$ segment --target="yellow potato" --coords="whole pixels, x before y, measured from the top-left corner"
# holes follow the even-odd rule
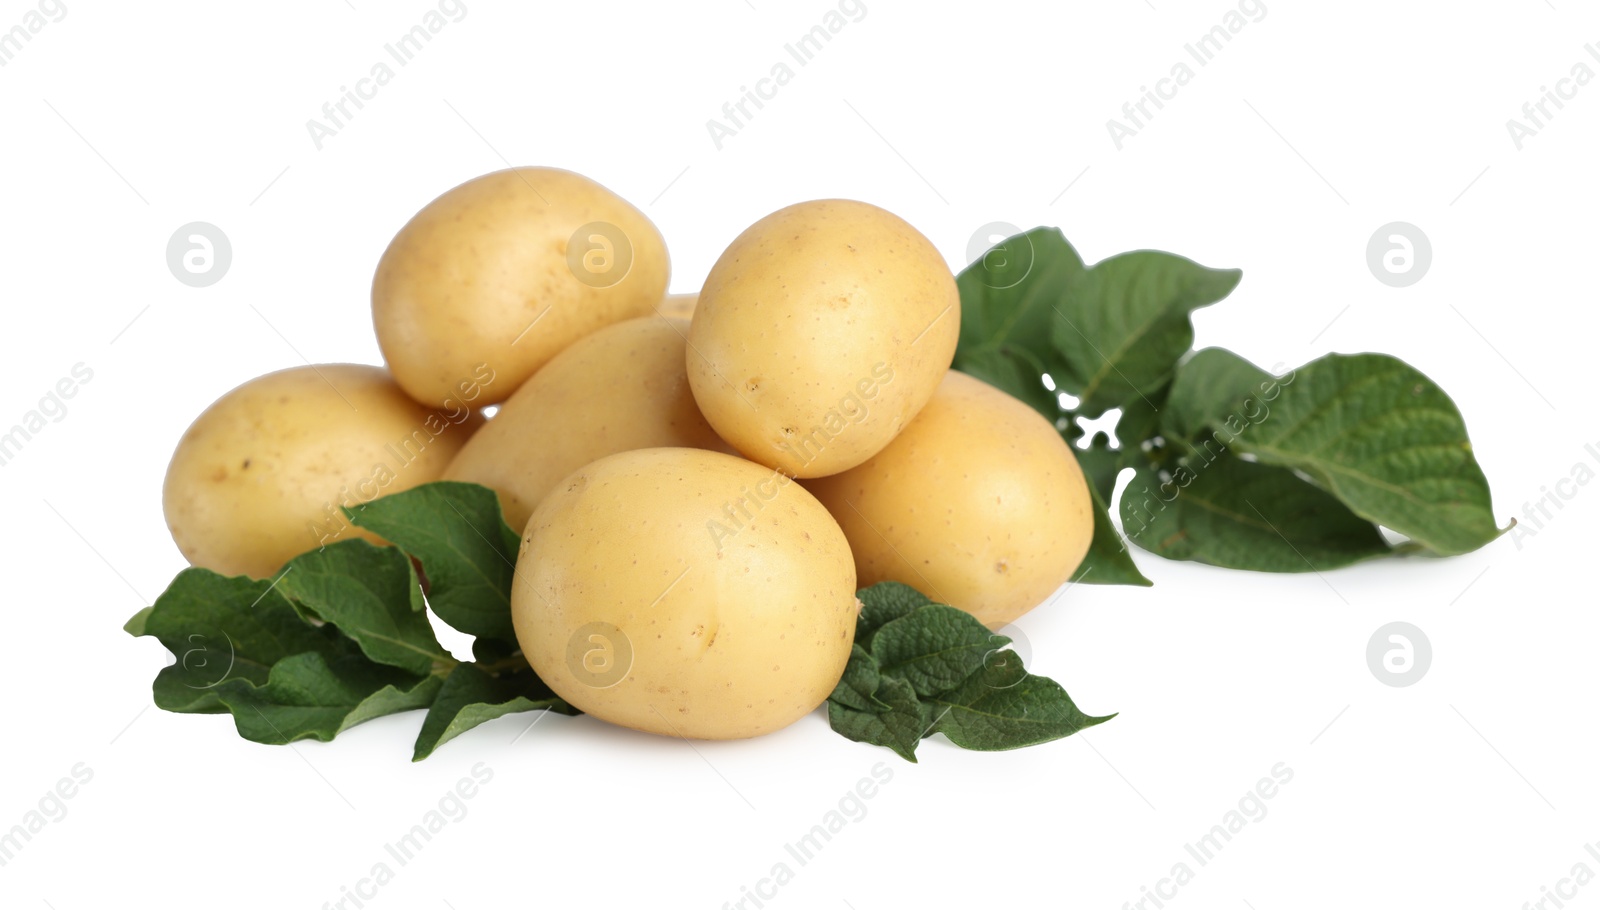
[[[380,543],[380,539],[349,524],[339,510],[435,480],[482,420],[467,404],[454,400],[450,409],[436,412],[413,401],[381,367],[346,364],[295,367],[253,379],[224,395],[198,417],[181,438],[168,468],[163,491],[164,513],[175,542],[191,564],[229,575],[271,576],[295,555],[352,535]],[[460,394],[469,401],[478,394]]]
[[[880,451],[923,407],[951,363],[959,331],[960,309],[957,287],[946,262],[927,239],[900,218],[869,204],[843,199],[796,204],[765,217],[738,236],[714,265],[701,292],[690,333],[689,374],[694,395],[711,426],[747,458],[797,477],[819,477],[852,468]]]
[[[850,542],[862,587],[890,579],[916,587],[932,598],[970,612],[991,628],[998,628],[1034,608],[1070,578],[1086,554],[1093,532],[1093,511],[1086,481],[1071,449],[1047,420],[1027,405],[974,378],[951,371],[918,417],[882,452],[856,469],[805,484],[838,520]]]
[[[582,339],[558,355],[518,389],[489,423],[472,437],[445,472],[445,479],[475,482],[497,490],[508,524],[520,531],[540,501],[555,484],[585,464],[609,454],[649,447],[703,448],[731,452],[703,419],[689,390],[685,367],[685,338],[689,322],[652,315],[612,325]]]
[[[661,315],[671,318],[691,319],[697,304],[699,294],[697,293],[669,294],[657,309]]]
[[[487,389],[486,404],[504,400],[537,369],[572,342],[608,324],[651,313],[665,293],[669,274],[668,256],[662,236],[644,214],[597,183],[565,170],[527,167],[491,173],[453,188],[424,207],[397,233],[378,265],[372,290],[374,324],[384,357],[399,384],[417,400],[435,406],[455,394],[484,363],[500,378]]]
[[[518,641],[534,670],[566,701],[606,721],[658,734],[710,739],[744,738],[778,730],[812,711],[828,697],[843,672],[852,647],[857,610],[854,569],[845,537],[827,511],[792,479],[734,456],[698,450],[662,448],[626,452],[598,460],[563,480],[539,506],[524,533],[511,604]]]

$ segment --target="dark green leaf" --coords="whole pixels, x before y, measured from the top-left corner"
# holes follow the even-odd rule
[[[1147,550],[1169,558],[1191,560],[1222,567],[1277,572],[1323,571],[1388,553],[1390,549],[1375,525],[1354,514],[1334,497],[1286,469],[1244,461],[1226,452],[1211,458],[1199,453],[1175,467],[1165,482],[1153,467],[1140,468],[1121,499],[1123,526],[1130,539]]]
[[[1020,748],[1061,738],[1110,719],[1113,715],[1094,717],[1081,712],[1061,686],[1048,678],[1027,674],[1017,653],[1008,650],[996,653],[982,671],[969,677],[960,687],[925,700],[934,717],[932,728],[962,748],[983,751],[998,751]]]
[[[877,712],[861,711],[832,700],[828,701],[828,716],[831,728],[851,740],[890,748],[907,761],[916,762],[915,751],[928,725],[926,712],[909,683],[902,679],[887,676],[877,695],[888,706],[888,710]]]
[[[1122,403],[1120,416],[1115,428],[1115,432],[1119,448],[1125,453],[1125,464],[1130,466],[1137,463],[1143,444],[1159,436],[1162,416],[1166,413],[1170,386],[1164,386],[1146,395],[1137,395]]]
[[[430,584],[428,602],[436,614],[452,627],[472,635],[515,640],[510,611],[510,598],[520,537],[505,524],[496,495],[489,489],[474,484],[440,481],[386,496],[346,513],[352,522],[389,540],[420,561]]]
[[[300,555],[289,562],[280,574],[278,589],[305,608],[312,617],[332,623],[356,642],[369,659],[423,675],[433,672],[436,664],[454,665],[454,658],[438,643],[425,611],[425,604],[409,558],[397,548],[375,546],[365,540],[351,539]]]
[[[1229,351],[1218,348],[1207,348],[1197,352],[1177,368],[1172,387],[1161,415],[1161,431],[1176,439],[1195,439],[1207,428],[1242,427],[1253,421],[1261,419],[1281,393],[1283,386],[1294,382],[1292,374],[1280,381],[1267,371]]]
[[[1088,482],[1103,501],[1109,501],[1113,494],[1117,478],[1124,464],[1125,452],[1110,447],[1109,438],[1102,432],[1097,432],[1087,448],[1072,447],[1072,451]]]
[[[1008,345],[1002,348],[981,350],[962,356],[958,363],[958,369],[1022,401],[1053,421],[1062,413],[1056,394],[1045,387],[1042,380],[1045,370],[1043,364],[1032,352],[1015,345]]]
[[[1262,418],[1241,427],[1237,439],[1221,439],[1265,462],[1303,472],[1361,516],[1397,532],[1437,554],[1450,555],[1472,551],[1499,536],[1487,481],[1475,458],[1462,416],[1449,396],[1421,372],[1394,357],[1380,354],[1329,355],[1298,369]]]
[[[207,569],[189,568],[180,573],[152,606],[128,622],[133,634],[157,637],[178,660],[163,672],[173,687],[200,694],[227,679],[240,678],[264,686],[273,665],[289,656],[312,651],[332,661],[356,651],[352,643],[331,626],[315,627],[300,616],[271,580],[221,576]],[[197,694],[192,701],[205,701]],[[183,710],[163,704],[169,710]]]
[[[200,691],[193,689],[176,666],[166,668],[156,677],[155,692],[158,707],[188,713],[231,713],[240,736],[256,742],[278,745],[309,737],[326,742],[345,729],[375,717],[428,707],[442,684],[438,676],[417,676],[395,668],[374,664],[357,653],[329,662],[321,654],[309,652],[284,658],[274,664],[264,685],[237,675]]]
[[[1088,551],[1072,577],[1072,583],[1099,584],[1123,584],[1149,587],[1153,583],[1141,573],[1134,562],[1128,548],[1111,522],[1105,500],[1092,484],[1090,490],[1094,513],[1094,530]]]
[[[429,710],[415,744],[413,762],[427,757],[442,744],[482,723],[513,713],[554,708],[562,713],[575,712],[530,671],[493,676],[474,664],[461,664],[456,667],[447,678]]]
[[[934,602],[918,591],[900,582],[885,581],[858,591],[857,596],[863,606],[858,615],[855,644],[869,649],[873,637],[879,628],[894,620],[907,615]]]
[[[923,607],[882,626],[871,640],[871,652],[883,677],[898,677],[909,682],[918,696],[926,696],[955,687],[983,666],[986,656],[1009,643],[1010,639],[990,631],[972,615],[954,607],[936,604]]]
[[[1194,342],[1190,312],[1223,299],[1235,288],[1242,274],[1237,270],[1213,270],[1169,253],[1142,251],[1119,255],[1096,264],[1071,289],[1071,293],[1057,305],[1052,339],[1071,375],[1055,378],[1059,387],[1081,399],[1077,412],[1092,418],[1138,395],[1149,395],[1167,382],[1178,362]]]
[[[881,677],[876,660],[859,644],[855,644],[845,670],[829,699],[851,709],[877,713],[890,707],[875,697],[881,683]]]
[[[1084,263],[1058,229],[1040,227],[1004,241],[956,277],[963,308],[955,368],[984,379],[1037,408],[1053,421],[1060,411],[1053,393],[1046,392],[1038,381],[1039,373],[1054,374],[1067,371],[1050,340],[1055,308],[1084,273]]]

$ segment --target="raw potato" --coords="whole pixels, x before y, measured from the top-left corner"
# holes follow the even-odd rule
[[[900,218],[869,204],[845,200],[825,200],[796,204],[765,217],[738,236],[714,265],[701,292],[690,335],[689,374],[694,395],[712,427],[747,458],[797,477],[819,477],[852,468],[879,452],[921,410],[951,363],[959,332],[960,306],[956,284],[944,259],[927,239]]]
[[[497,376],[482,404],[502,401],[553,356],[579,338],[611,323],[651,313],[665,293],[669,272],[668,255],[660,233],[642,212],[600,185],[577,174],[557,169],[529,167],[491,173],[453,188],[420,210],[393,239],[378,265],[372,288],[373,317],[380,347],[398,382],[418,401],[436,405],[449,401],[483,364]]]
[[[349,524],[338,510],[439,479],[442,471],[483,420],[467,406],[440,413],[414,402],[381,367],[346,364],[295,367],[256,378],[230,391],[204,411],[182,436],[168,469],[162,494],[165,516],[175,542],[191,564],[229,575],[272,576],[292,557],[339,539],[358,537],[381,543],[380,539]]]
[[[671,318],[691,319],[696,308],[699,295],[697,292],[684,294],[669,294],[658,308],[658,312],[662,315]]]
[[[1093,532],[1093,513],[1087,483],[1071,449],[1047,420],[1027,405],[974,378],[951,371],[920,415],[880,454],[854,470],[805,484],[838,520],[850,542],[862,587],[889,579],[911,585],[936,600],[967,610],[991,628],[999,628],[1034,608],[1070,578],[1086,554]]]
[[[745,738],[781,729],[813,710],[828,697],[842,673],[852,647],[857,610],[854,566],[843,534],[823,506],[791,479],[734,456],[691,449],[648,449],[608,456],[569,476],[542,502],[525,530],[511,602],[518,641],[534,670],[566,701],[606,721],[654,733],[705,739]]]
[[[445,479],[479,483],[497,491],[508,524],[521,531],[537,505],[555,484],[585,464],[604,456],[634,449],[667,446],[732,451],[711,429],[699,411],[689,390],[685,367],[687,320],[670,320],[654,314],[609,326],[574,343],[523,384],[486,426],[473,436],[444,474]]]

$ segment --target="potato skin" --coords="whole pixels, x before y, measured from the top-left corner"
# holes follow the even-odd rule
[[[970,612],[995,629],[1033,609],[1070,578],[1086,554],[1093,532],[1093,513],[1087,483],[1070,447],[1044,417],[1027,405],[976,379],[952,370],[922,412],[888,447],[866,463],[845,473],[805,483],[838,520],[852,546],[862,587],[889,579],[911,585],[931,597]]]
[[[699,411],[690,392],[685,367],[687,321],[654,315],[610,325],[574,343],[543,367],[505,402],[498,414],[470,439],[446,470],[443,478],[478,483],[497,490],[508,524],[520,531],[548,491],[573,471],[603,456],[639,448],[677,447],[732,451],[712,430]]]
[[[216,400],[184,433],[169,464],[163,490],[163,507],[174,541],[191,564],[229,575],[272,576],[292,557],[335,540],[357,537],[381,543],[381,539],[349,524],[337,510],[439,479],[446,465],[482,422],[481,416],[458,402],[446,413],[427,408],[408,397],[382,367],[331,363],[287,369],[250,380]]]
[[[668,294],[657,308],[658,312],[665,317],[682,319],[686,321],[691,319],[697,306],[699,292],[680,294]]]
[[[856,466],[878,452],[921,410],[951,362],[959,333],[960,307],[956,284],[947,264],[930,242],[905,221],[873,205],[848,200],[821,200],[789,206],[758,221],[736,238],[714,265],[701,292],[690,333],[689,374],[694,395],[712,427],[747,458],[799,478],[825,476]]]
[[[398,383],[416,400],[435,406],[447,399],[478,365],[486,362],[501,380],[488,389],[488,404],[504,400],[536,370],[572,342],[610,323],[648,314],[663,299],[669,276],[668,254],[660,233],[642,212],[592,180],[561,169],[527,167],[490,173],[451,189],[425,206],[397,234],[379,261],[372,287],[373,320],[381,350]],[[569,244],[581,227],[599,222],[615,226],[630,243],[631,263],[620,279],[598,266],[607,260],[579,257],[576,269],[569,261]],[[621,255],[609,259],[612,268],[622,269]]]
[[[734,456],[692,449],[646,449],[612,455],[586,466],[566,479],[541,503],[525,530],[513,590],[512,609],[518,640],[533,669],[566,701],[606,721],[652,733],[706,739],[745,738],[780,729],[812,711],[828,697],[841,675],[851,651],[857,610],[854,567],[843,533],[821,504],[789,478]]]

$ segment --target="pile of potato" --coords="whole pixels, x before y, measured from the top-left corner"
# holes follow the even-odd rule
[[[211,405],[181,438],[166,478],[163,507],[175,541],[190,563],[223,573],[270,577],[298,553],[357,535],[382,543],[345,520],[339,509],[441,479],[479,483],[496,491],[508,522],[523,533],[512,604],[518,640],[531,666],[566,701],[603,719],[655,733],[732,739],[776,730],[817,708],[835,687],[852,649],[859,587],[894,579],[1000,627],[1042,602],[1072,575],[1087,551],[1093,528],[1090,494],[1072,451],[1052,425],[1023,402],[951,369],[962,311],[952,271],[925,236],[892,213],[858,201],[824,200],[795,204],[763,218],[732,240],[696,295],[668,295],[669,261],[663,237],[641,211],[589,179],[563,170],[521,167],[476,178],[437,197],[402,227],[379,262],[372,290],[374,325],[388,368],[342,364],[295,367],[249,381]],[[588,658],[598,646],[628,659],[602,669]]]

